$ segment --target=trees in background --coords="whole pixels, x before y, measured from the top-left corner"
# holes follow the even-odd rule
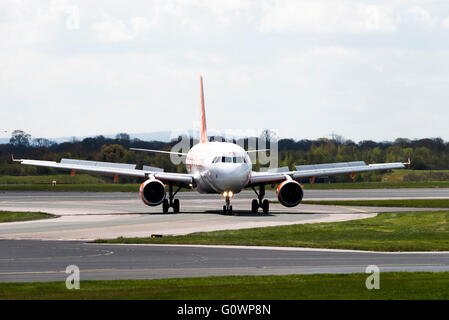
[[[58,161],[62,158],[68,158],[136,164],[139,169],[142,165],[159,167],[172,172],[185,172],[185,166],[172,164],[169,157],[164,154],[160,154],[128,151],[130,147],[139,148],[168,150],[179,141],[164,142],[156,141],[142,141],[138,139],[131,139],[127,133],[120,133],[114,138],[107,138],[103,136],[89,137],[80,141],[74,140],[68,142],[56,143],[44,138],[31,139],[30,135],[21,130],[15,130],[12,134],[9,144],[0,145],[0,174],[39,174],[57,172],[50,169],[26,167],[10,164],[11,153],[18,157],[54,161]],[[449,170],[449,143],[444,141],[440,138],[414,140],[399,138],[392,142],[361,141],[357,143],[347,140],[340,136],[335,135],[329,139],[323,138],[315,140],[304,140],[282,139],[278,141],[279,155],[279,167],[287,166],[292,169],[297,165],[320,163],[355,161],[362,160],[368,163],[395,162],[406,162],[408,158],[412,158],[412,169]],[[196,143],[192,138],[191,145]]]
[[[31,135],[24,132],[25,131],[19,130],[14,130],[10,139],[10,144],[11,144],[16,147],[29,147],[30,145]]]

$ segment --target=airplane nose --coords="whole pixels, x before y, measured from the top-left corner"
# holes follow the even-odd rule
[[[245,166],[241,165],[230,164],[230,165],[219,167],[221,168],[215,168],[211,173],[216,186],[220,191],[227,191],[240,192],[246,185],[248,181],[249,177],[249,172]]]

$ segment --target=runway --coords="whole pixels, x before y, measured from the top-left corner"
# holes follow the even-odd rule
[[[82,242],[60,241],[0,240],[0,282],[57,281],[64,282],[67,276],[65,272],[67,266],[74,265],[79,266],[81,280],[144,279],[237,275],[276,275],[322,273],[364,273],[368,265],[377,265],[381,272],[392,271],[449,271],[449,253],[382,253],[335,250],[287,248],[261,248],[209,246],[132,245],[89,244]]]
[[[24,222],[4,223],[0,224],[0,239],[85,240],[91,240],[101,238],[132,237],[148,237],[152,234],[177,235],[195,232],[272,226],[307,223],[344,221],[372,217],[378,212],[391,211],[410,211],[405,208],[370,208],[356,207],[352,208],[332,206],[308,205],[302,204],[293,208],[286,208],[279,204],[270,204],[270,214],[251,214],[250,203],[254,196],[254,192],[244,191],[232,200],[235,216],[224,216],[221,211],[223,200],[219,195],[202,195],[195,192],[180,192],[181,214],[161,214],[161,207],[146,207],[139,198],[138,193],[132,193],[44,192],[0,192],[0,210],[21,211],[40,211],[60,215],[57,219]],[[406,189],[396,190],[306,190],[305,199],[346,199],[353,196],[366,198],[391,197],[403,197],[408,194],[412,198],[420,195],[449,198],[449,189]],[[266,194],[269,199],[276,199],[275,193],[271,191]]]

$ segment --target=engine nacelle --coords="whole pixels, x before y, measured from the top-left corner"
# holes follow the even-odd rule
[[[142,200],[146,205],[151,206],[156,206],[162,203],[166,197],[166,191],[165,186],[160,180],[154,179],[150,179],[141,184],[140,189],[140,196]]]
[[[300,184],[293,180],[286,180],[279,185],[277,189],[277,195],[279,202],[283,205],[287,207],[293,207],[297,205],[302,201],[303,195],[303,190]]]

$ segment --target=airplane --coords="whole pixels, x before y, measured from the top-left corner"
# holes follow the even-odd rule
[[[360,161],[297,166],[293,171],[286,167],[260,172],[252,171],[252,163],[248,153],[267,150],[256,150],[246,151],[239,145],[228,142],[212,142],[208,140],[207,132],[203,85],[203,79],[200,75],[201,97],[201,130],[199,143],[195,145],[186,153],[157,150],[130,148],[135,151],[154,152],[186,156],[186,165],[187,173],[176,173],[164,172],[163,169],[145,166],[141,169],[136,169],[136,165],[68,159],[62,159],[59,163],[51,161],[20,159],[12,159],[24,165],[47,167],[71,171],[72,176],[77,172],[84,172],[93,174],[114,175],[114,181],[118,181],[118,176],[129,176],[145,179],[139,190],[141,200],[145,205],[152,206],[162,205],[162,212],[167,213],[171,207],[174,213],[180,212],[180,200],[174,197],[183,188],[191,188],[200,193],[215,194],[220,194],[224,197],[223,214],[233,214],[231,199],[245,188],[252,188],[257,196],[251,203],[251,212],[256,214],[260,208],[263,213],[269,213],[269,201],[265,197],[265,186],[278,184],[276,192],[279,203],[286,207],[295,207],[301,203],[304,193],[302,185],[297,180],[308,178],[313,182],[316,177],[343,174],[352,174],[376,170],[401,169],[410,164],[410,158],[408,163],[392,163],[370,164]],[[177,187],[175,193],[173,187]]]

